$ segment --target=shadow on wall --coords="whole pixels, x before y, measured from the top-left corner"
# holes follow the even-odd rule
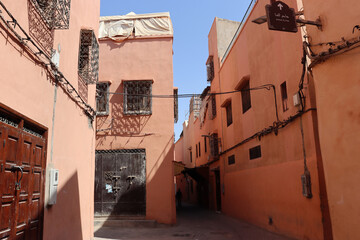
[[[80,211],[81,207],[80,202],[79,184],[77,171],[75,172],[62,188],[57,190],[57,200],[55,205],[46,207],[47,211],[45,215],[46,219],[44,222],[44,239],[63,239],[82,240],[83,238],[82,234],[81,215]],[[60,174],[60,181],[61,179],[61,172]]]
[[[28,12],[29,28],[29,32],[31,36],[35,39],[37,43],[41,45],[48,55],[51,55],[51,53],[54,41],[54,30],[51,30],[43,18],[39,13],[39,11],[35,5],[36,4],[31,1],[33,0],[28,0]]]
[[[108,217],[103,224],[103,226],[110,224],[109,220],[113,219],[117,216],[122,216],[124,219],[137,217],[156,220],[161,223],[173,224],[176,222],[175,203],[175,193],[173,181],[173,167],[172,163],[173,155],[173,136],[171,136],[160,155],[159,155],[151,168],[146,170],[146,200],[145,205],[141,205],[137,198],[138,194],[144,194],[143,189],[130,186],[127,181],[124,185],[119,187],[123,189],[122,195],[117,197],[112,209],[107,216],[103,215],[103,217]],[[95,237],[101,237],[103,238],[110,237],[109,232],[105,231],[106,228],[100,228],[95,231]],[[104,192],[106,188],[105,183],[102,183],[100,192]],[[114,194],[112,193],[104,193],[110,198],[115,199]],[[124,236],[116,236],[112,235],[111,238],[120,238]],[[128,205],[129,201],[133,203],[129,209]],[[103,204],[102,208],[106,208],[107,204]],[[172,216],[171,220],[168,216]]]
[[[119,94],[114,94],[110,96],[109,107],[111,110],[111,114],[109,117],[105,116],[101,116],[97,117],[97,129],[102,131],[97,133],[96,139],[97,141],[97,148],[103,146],[106,139],[106,137],[115,137],[110,144],[111,147],[112,142],[116,140],[116,137],[143,137],[151,134],[152,133],[140,134],[152,115],[124,115],[124,99],[123,95]],[[124,93],[123,84],[120,84],[118,88],[116,89],[116,93]],[[101,129],[105,129],[104,131]]]

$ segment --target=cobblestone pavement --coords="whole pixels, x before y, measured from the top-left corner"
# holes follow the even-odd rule
[[[285,237],[274,234],[260,228],[215,212],[199,208],[194,206],[186,205],[177,214],[177,224],[173,226],[168,226],[159,224],[154,228],[135,227],[131,228],[107,227],[103,227],[95,231],[95,240],[107,240],[112,239],[121,240],[134,239],[143,240],[198,240],[232,240],[236,239],[245,240],[290,240],[290,238]]]

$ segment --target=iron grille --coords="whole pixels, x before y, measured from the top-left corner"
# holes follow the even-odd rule
[[[109,153],[109,154],[116,153],[145,153],[145,149],[113,149],[109,150],[96,150],[95,152],[96,154],[100,154]]]
[[[152,90],[152,81],[125,81],[124,84],[124,114],[152,114],[152,96],[151,98]]]
[[[34,136],[35,136],[39,138],[43,138],[44,137],[40,134],[30,129],[23,127],[23,131]]]
[[[209,56],[209,57],[206,64],[207,72],[207,81],[210,82],[213,80],[214,76],[214,67],[213,56]]]
[[[194,112],[194,117],[198,117],[200,112],[201,100],[199,96],[197,95],[195,96],[193,96],[190,101],[190,113]]]
[[[211,95],[211,108],[210,115],[210,119],[214,119],[216,116],[216,99],[215,95]]]
[[[100,115],[105,115],[109,114],[109,83],[97,83],[96,89],[97,93],[96,98],[96,104],[97,114]]]
[[[178,89],[174,89],[173,93],[174,97],[174,122],[177,123],[178,121]]]
[[[50,29],[69,29],[70,12],[71,0],[32,0],[33,3],[44,20]]]
[[[92,30],[86,30],[82,29],[80,35],[79,59],[78,66],[78,71],[80,76],[89,84],[96,84],[98,80],[99,60],[99,46],[95,35]]]
[[[217,158],[219,155],[218,139],[218,135],[215,133],[210,136],[210,153],[213,158]]]
[[[17,128],[18,126],[18,124],[4,117],[0,116],[0,122],[1,122],[14,127]]]
[[[29,29],[29,33],[45,52],[49,57],[52,53],[53,46],[54,40],[54,30],[50,28],[50,27],[44,19],[43,15],[40,13],[42,13],[39,9],[39,5],[36,0],[28,0],[28,11]]]
[[[249,150],[250,160],[258,158],[262,157],[261,156],[261,146],[259,145],[250,149]]]

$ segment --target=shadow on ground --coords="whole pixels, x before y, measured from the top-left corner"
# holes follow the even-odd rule
[[[188,240],[190,239],[205,240],[241,239],[246,240],[250,239],[271,240],[287,240],[291,239],[274,234],[262,229],[244,222],[231,218],[222,214],[207,210],[193,205],[183,204],[182,208],[177,210],[177,224],[173,226],[158,224],[153,228],[139,226],[135,227],[117,228],[119,227],[102,227],[95,232],[95,240],[116,239],[122,240],[129,239],[135,239],[144,240],[148,239],[171,240]]]

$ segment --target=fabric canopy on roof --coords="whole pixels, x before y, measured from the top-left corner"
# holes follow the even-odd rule
[[[101,17],[100,22],[99,34],[99,38],[127,37],[131,35],[135,28],[135,36],[141,36],[164,35],[172,35],[173,33],[172,23],[171,22],[169,13],[162,13],[160,14],[152,14],[130,15],[107,17]]]

